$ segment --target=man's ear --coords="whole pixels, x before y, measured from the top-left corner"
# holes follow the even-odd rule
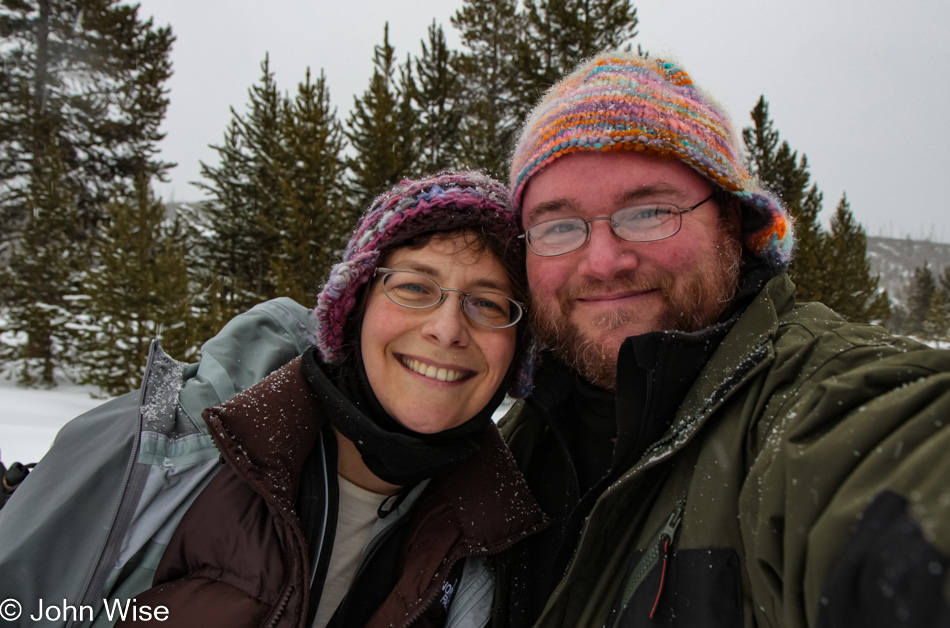
[[[714,199],[719,208],[720,222],[727,226],[729,233],[741,242],[742,230],[742,213],[741,204],[738,199],[730,194],[724,193],[716,193]]]
[[[731,199],[730,205],[726,210],[727,213],[726,218],[734,235],[739,239],[741,235],[742,213],[741,205],[737,199]]]

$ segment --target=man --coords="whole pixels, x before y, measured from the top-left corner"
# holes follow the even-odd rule
[[[950,378],[950,352],[933,350],[873,326],[851,324],[818,303],[796,303],[787,271],[794,242],[793,227],[779,201],[748,177],[727,116],[674,63],[610,53],[583,64],[549,91],[529,117],[513,156],[511,190],[526,231],[532,315],[543,345],[533,395],[506,416],[502,429],[553,526],[517,548],[501,571],[500,603],[514,626],[950,626]]]

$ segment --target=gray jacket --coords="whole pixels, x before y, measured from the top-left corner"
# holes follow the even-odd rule
[[[45,626],[112,625],[117,617],[106,612],[115,600],[128,600],[152,586],[152,578],[166,546],[186,511],[222,466],[201,414],[207,407],[216,406],[248,388],[305,351],[311,343],[314,330],[310,310],[285,297],[261,304],[230,321],[215,338],[203,344],[200,363],[187,365],[174,361],[154,342],[141,389],[108,402],[69,422],[57,435],[54,444],[0,514],[0,600],[17,600],[23,612],[10,626]],[[467,561],[462,586],[455,597],[448,623],[454,626],[485,625],[493,593],[484,559]],[[407,512],[420,487],[401,506],[399,512]],[[41,600],[46,610],[44,619],[34,621]],[[458,613],[463,609],[482,611]]]

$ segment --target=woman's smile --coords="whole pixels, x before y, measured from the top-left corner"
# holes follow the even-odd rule
[[[462,370],[455,368],[438,365],[432,361],[428,360],[424,361],[407,356],[398,356],[403,365],[412,371],[427,378],[434,379],[444,382],[455,382],[464,378],[468,378],[473,376],[476,372],[469,370]]]

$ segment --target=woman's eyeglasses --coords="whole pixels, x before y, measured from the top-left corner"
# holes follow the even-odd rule
[[[401,306],[413,309],[423,309],[437,306],[443,302],[448,292],[458,293],[462,309],[469,318],[481,325],[497,329],[511,327],[520,321],[525,311],[525,305],[500,293],[489,291],[466,293],[458,289],[441,287],[431,278],[418,272],[378,267],[374,276],[382,276],[383,291],[392,301]]]

